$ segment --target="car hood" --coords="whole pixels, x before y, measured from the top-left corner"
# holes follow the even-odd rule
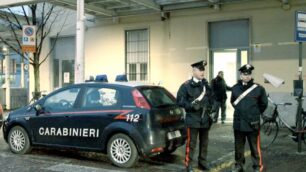
[[[19,116],[23,116],[27,113],[29,108],[31,108],[31,106],[27,106],[20,108],[10,112],[9,115],[10,113],[10,117]]]

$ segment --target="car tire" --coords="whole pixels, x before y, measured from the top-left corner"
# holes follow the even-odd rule
[[[112,136],[108,142],[107,147],[107,153],[110,160],[111,160],[113,164],[119,167],[129,168],[134,166],[138,161],[139,156],[138,153],[137,149],[132,139],[128,136],[120,133],[121,134],[116,134]]]
[[[10,149],[13,153],[20,154],[25,154],[30,152],[31,150],[30,140],[29,139],[28,134],[25,130],[25,129],[19,126],[14,126],[9,132],[8,137],[8,141]]]

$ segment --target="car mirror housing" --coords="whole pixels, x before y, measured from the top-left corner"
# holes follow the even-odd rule
[[[36,104],[34,108],[37,112],[41,111],[42,110],[42,106],[40,104]]]

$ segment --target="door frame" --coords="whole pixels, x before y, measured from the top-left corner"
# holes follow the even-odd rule
[[[210,80],[214,78],[215,76],[213,75],[214,67],[214,52],[231,52],[236,51],[236,72],[241,66],[241,52],[243,51],[247,51],[247,63],[251,62],[250,61],[250,48],[247,48],[243,47],[245,48],[240,48],[224,49],[220,48],[216,49],[210,49],[209,64],[211,67],[209,72]],[[240,77],[240,75],[237,71],[236,79],[238,80]]]

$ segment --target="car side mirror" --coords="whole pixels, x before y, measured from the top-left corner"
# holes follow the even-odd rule
[[[40,112],[42,110],[42,106],[40,104],[36,104],[34,108],[37,112]]]

